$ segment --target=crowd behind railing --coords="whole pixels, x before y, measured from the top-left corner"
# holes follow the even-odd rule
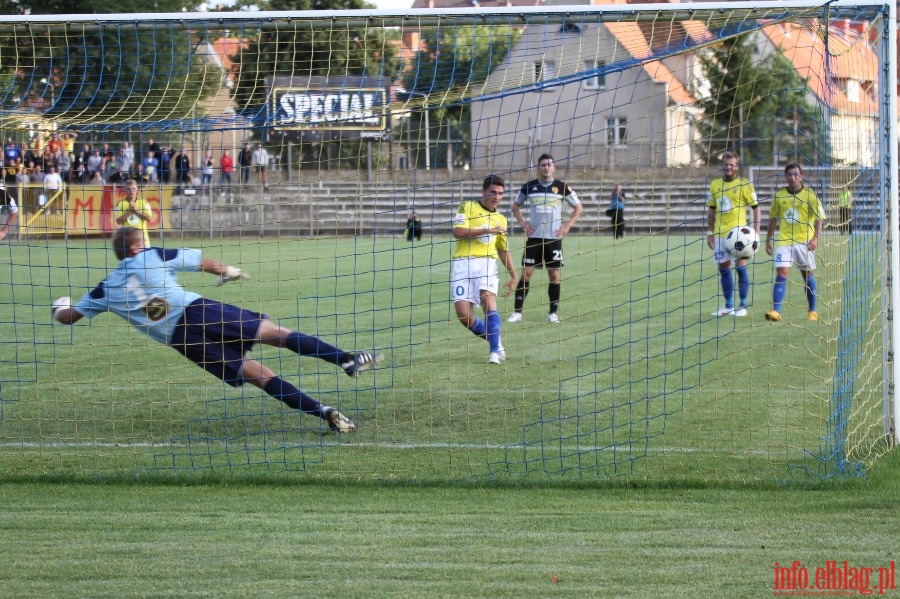
[[[262,144],[243,143],[235,157],[229,149],[222,150],[216,155],[208,149],[202,152],[199,165],[193,165],[188,151],[158,143],[149,137],[142,145],[142,151],[137,153],[128,140],[114,147],[107,143],[77,143],[77,134],[69,132],[53,132],[45,139],[39,135],[30,142],[18,143],[11,138],[6,140],[0,172],[0,184],[15,196],[15,188],[41,188],[45,195],[50,195],[70,185],[114,185],[134,178],[142,184],[174,184],[180,186],[201,185],[208,189],[215,184],[224,189],[231,187],[232,183],[248,183],[254,170],[259,183],[268,187],[267,170],[271,157]]]

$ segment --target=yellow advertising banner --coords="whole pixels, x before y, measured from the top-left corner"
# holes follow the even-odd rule
[[[85,234],[89,235],[111,233],[116,227],[114,216],[115,204],[126,196],[121,186],[74,186],[70,187],[65,213],[66,217],[66,230],[69,235]],[[151,205],[154,218],[147,224],[150,232],[171,228],[169,217],[173,187],[154,186],[142,188],[139,195]]]

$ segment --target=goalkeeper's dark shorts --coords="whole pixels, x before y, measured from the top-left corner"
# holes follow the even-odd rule
[[[268,319],[268,315],[263,314],[204,298],[199,298],[190,304],[185,310],[180,322],[175,329],[169,344],[181,354],[214,376],[235,387],[243,385],[243,361],[245,356],[256,344],[263,321]]]

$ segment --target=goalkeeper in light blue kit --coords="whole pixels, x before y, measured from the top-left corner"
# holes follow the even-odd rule
[[[775,259],[776,277],[773,289],[773,309],[765,313],[768,321],[780,321],[782,305],[786,292],[786,285],[792,264],[797,265],[804,280],[808,306],[807,321],[818,321],[817,306],[817,284],[814,272],[816,265],[814,252],[817,248],[823,226],[824,211],[820,200],[813,190],[803,185],[802,169],[799,164],[792,163],[785,166],[786,187],[777,191],[770,208],[770,216],[767,229],[766,252]],[[776,224],[778,233],[776,237]]]
[[[286,348],[300,355],[316,357],[339,366],[351,377],[382,362],[384,355],[365,352],[345,352],[319,339],[278,326],[268,320],[268,316],[205,298],[182,287],[175,272],[207,272],[221,276],[218,284],[249,277],[238,268],[203,258],[201,250],[147,248],[143,231],[135,228],[120,228],[113,234],[112,242],[119,264],[107,277],[72,306],[70,298],[61,298],[53,302],[53,319],[67,325],[109,311],[128,321],[134,328],[156,340],[171,347],[208,372],[235,387],[249,382],[293,409],[323,418],[332,430],[344,433],[355,431],[356,425],[337,410],[313,399],[257,361],[245,356],[257,343]]]
[[[712,314],[719,317],[729,316],[742,317],[747,316],[747,302],[750,286],[750,279],[747,270],[748,259],[738,259],[734,265],[738,275],[738,285],[740,304],[735,309],[733,296],[734,292],[734,280],[731,267],[731,255],[725,250],[725,238],[732,228],[747,224],[747,207],[753,211],[753,227],[759,237],[761,223],[760,211],[755,190],[752,183],[739,175],[739,158],[736,153],[726,152],[723,156],[723,176],[712,180],[707,198],[708,216],[708,226],[707,241],[709,248],[714,251],[714,260],[718,266],[723,297],[725,305]]]

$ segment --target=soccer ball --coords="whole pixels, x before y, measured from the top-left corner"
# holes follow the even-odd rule
[[[749,259],[753,257],[759,245],[759,237],[754,228],[747,225],[732,228],[725,237],[725,248],[728,253],[736,259]]]

